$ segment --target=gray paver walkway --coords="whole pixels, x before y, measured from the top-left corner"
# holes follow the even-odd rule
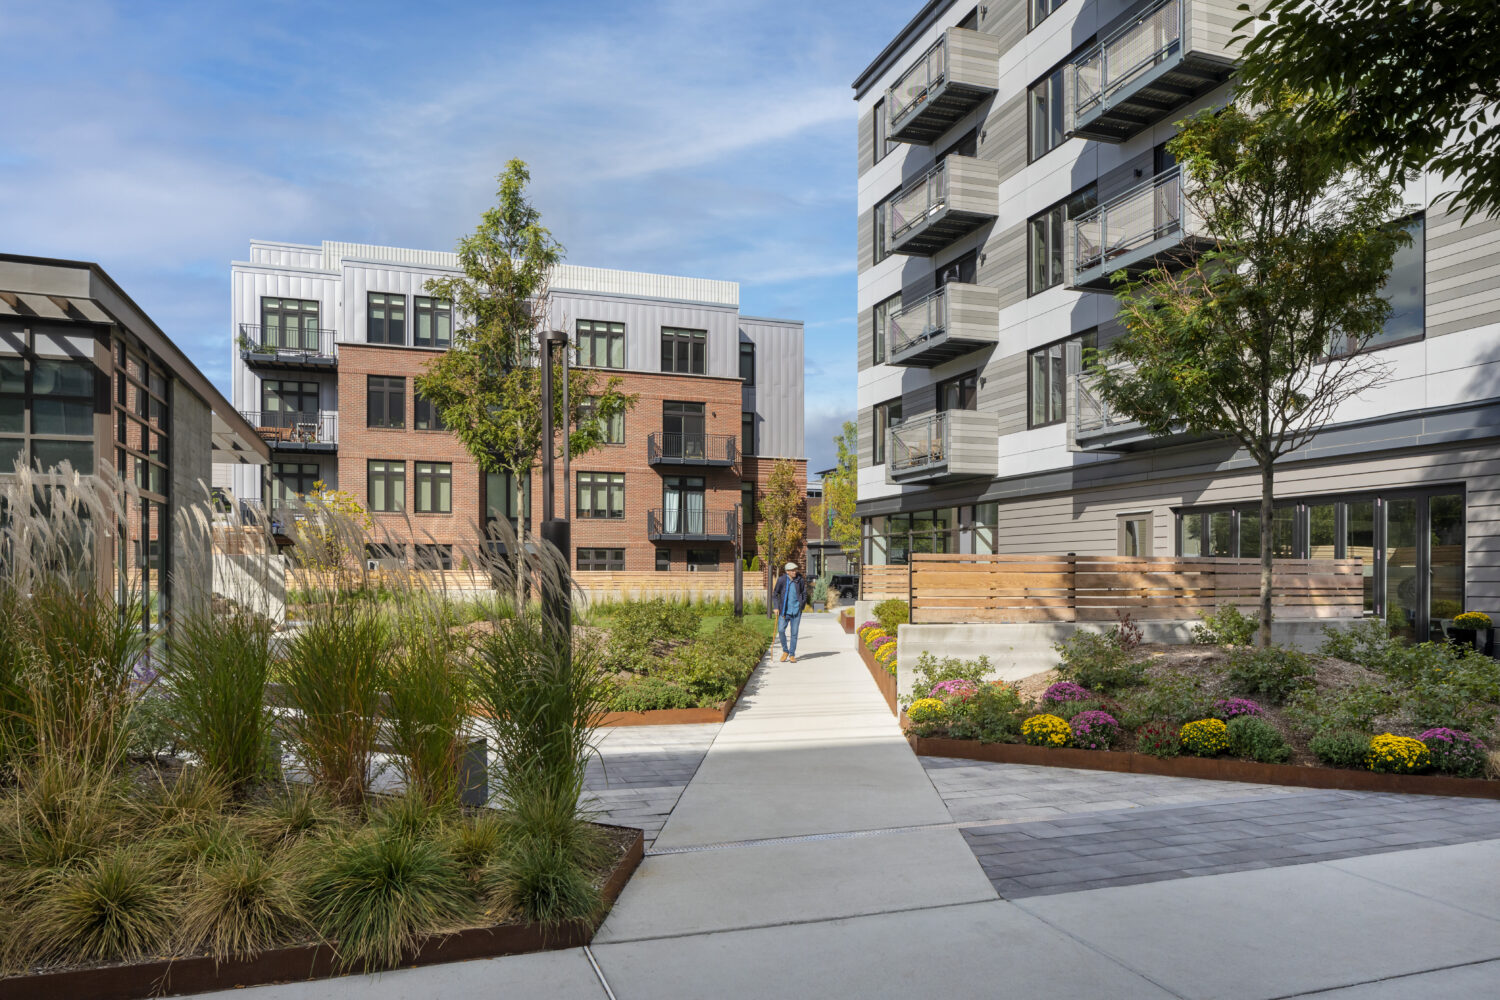
[[[722,726],[718,724],[622,727],[600,730],[597,743],[599,754],[590,764],[586,775],[584,808],[595,812],[598,821],[642,829],[650,847]]]

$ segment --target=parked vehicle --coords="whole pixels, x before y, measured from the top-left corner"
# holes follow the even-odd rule
[[[830,579],[829,589],[831,593],[836,593],[841,599],[855,599],[858,595],[858,576],[853,574],[833,574]]]

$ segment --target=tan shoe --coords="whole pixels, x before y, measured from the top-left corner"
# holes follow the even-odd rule
[[[789,657],[790,662],[796,663],[796,658],[794,655]]]
[[[790,656],[784,650],[781,655],[781,662],[787,662]]]

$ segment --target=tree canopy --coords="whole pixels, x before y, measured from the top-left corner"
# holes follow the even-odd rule
[[[801,551],[805,535],[805,497],[797,481],[795,464],[789,460],[776,460],[768,479],[766,491],[757,502],[759,516],[756,535],[757,547],[762,557],[775,573],[779,573],[784,562],[797,558]]]
[[[823,498],[813,514],[821,522],[827,524],[830,536],[851,559],[858,559],[862,537],[860,521],[856,513],[857,493],[857,425],[853,422],[845,422],[841,432],[833,438],[838,454],[837,466],[823,476]]]

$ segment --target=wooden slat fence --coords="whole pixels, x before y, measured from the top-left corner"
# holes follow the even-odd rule
[[[910,603],[912,623],[1113,622],[1120,612],[1139,620],[1192,620],[1226,602],[1248,609],[1259,605],[1260,566],[1258,559],[1189,558],[1148,558],[1104,556],[914,554],[911,569]],[[1363,612],[1363,579],[1360,559],[1316,560],[1275,560],[1273,614],[1283,618],[1356,618]]]
[[[710,572],[574,571],[571,576],[574,588],[592,600],[623,600],[665,597],[681,600],[732,599],[735,575],[731,569]],[[492,581],[480,570],[378,570],[366,573],[351,569],[349,578],[371,584],[424,588],[437,592],[463,592],[489,589]],[[287,575],[287,586],[294,590],[328,584],[329,575],[301,569],[291,569]],[[743,585],[746,600],[759,600],[765,597],[764,573],[746,571]],[[905,595],[904,582],[901,597]]]
[[[861,565],[860,570],[860,600],[883,600],[893,598],[905,600],[909,599],[910,570],[907,565]]]

